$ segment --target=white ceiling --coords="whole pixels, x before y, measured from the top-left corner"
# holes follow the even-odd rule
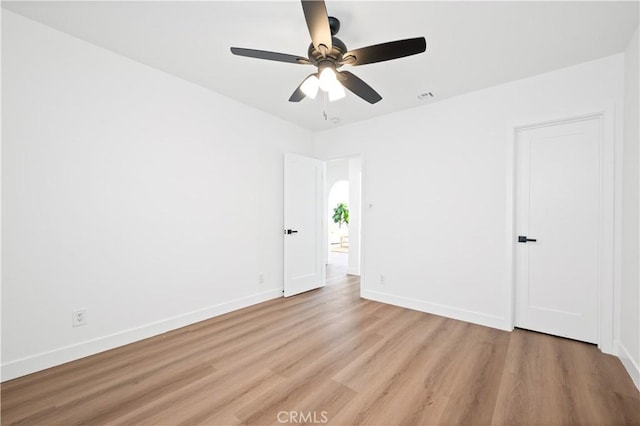
[[[328,117],[339,117],[341,124],[351,123],[449,97],[621,52],[638,24],[639,2],[463,2],[337,1],[327,0],[328,14],[340,19],[342,26],[338,36],[351,49],[403,38],[426,36],[427,53],[392,61],[355,67],[350,69],[379,92],[384,99],[373,106],[353,95],[328,105]],[[40,2],[2,2],[5,8],[125,56],[213,90],[314,131],[337,126],[322,118],[323,102],[320,96],[315,100],[305,99],[299,104],[287,102],[290,94],[313,69],[309,66],[252,59],[231,55],[230,46],[260,49],[305,56],[310,40],[299,1],[127,2],[44,1]],[[432,91],[437,98],[430,101],[419,101],[417,94]]]

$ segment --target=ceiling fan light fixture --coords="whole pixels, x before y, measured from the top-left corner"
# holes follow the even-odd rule
[[[388,61],[426,52],[426,41],[424,37],[418,37],[392,41],[351,50],[336,36],[340,28],[340,22],[337,18],[328,16],[324,0],[300,0],[311,40],[307,53],[307,58],[301,56],[261,50],[231,47],[231,54],[245,57],[303,65],[317,66],[318,72],[313,74],[314,78],[308,77],[295,90],[289,98],[289,102],[299,102],[306,97],[315,98],[319,89],[323,90],[327,95],[322,97],[326,100],[329,96],[333,101],[344,97],[344,88],[372,105],[383,99],[375,90],[355,75],[347,71],[338,72],[337,68],[346,65],[356,66]]]
[[[328,92],[328,98],[330,102],[331,102],[344,98],[346,95],[344,88],[340,83],[336,81],[336,83]]]
[[[315,75],[311,75],[303,82],[300,88],[305,95],[311,99],[315,99],[317,95],[320,85],[319,79]]]

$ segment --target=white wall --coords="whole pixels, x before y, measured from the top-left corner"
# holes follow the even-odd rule
[[[608,127],[615,130],[618,144],[623,118],[611,112],[622,105],[624,56],[618,55],[487,89],[413,109],[319,133],[314,136],[314,152],[320,158],[333,158],[359,154],[364,154],[363,225],[363,273],[362,294],[366,297],[508,330],[511,326],[510,223],[510,173],[514,126],[529,124],[607,110]],[[606,350],[613,350],[612,336]]]
[[[624,91],[624,135],[623,158],[622,223],[622,275],[620,309],[620,327],[619,356],[640,390],[640,276],[639,272],[640,258],[639,244],[640,238],[640,211],[639,207],[640,185],[639,165],[640,161],[639,111],[639,42],[638,29],[625,50]]]
[[[155,334],[246,305],[282,295],[282,253],[283,152],[311,153],[311,133],[190,83],[142,65],[3,10],[2,17],[2,137],[3,141],[2,164],[2,376],[4,380]],[[88,309],[88,325],[71,328],[71,311],[76,308]],[[264,284],[259,284],[258,273],[264,273]]]

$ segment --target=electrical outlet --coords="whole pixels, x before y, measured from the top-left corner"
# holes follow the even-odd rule
[[[264,275],[261,271],[261,273],[259,273],[258,280],[259,284],[263,284],[264,282]]]
[[[88,324],[87,323],[87,310],[83,308],[83,309],[72,310],[72,326],[75,327]]]
[[[385,276],[381,274],[380,277],[380,283],[381,285],[385,285],[386,281],[385,283]]]

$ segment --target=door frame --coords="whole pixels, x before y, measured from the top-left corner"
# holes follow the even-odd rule
[[[617,232],[615,216],[616,212],[615,182],[616,178],[615,133],[614,110],[612,105],[599,111],[572,115],[559,118],[551,118],[524,124],[510,126],[507,153],[507,230],[506,234],[508,286],[508,329],[513,330],[515,326],[516,260],[515,251],[517,247],[516,236],[516,201],[517,143],[520,132],[527,130],[586,120],[595,119],[600,121],[599,161],[600,165],[598,242],[599,259],[598,270],[598,315],[597,346],[603,352],[615,355],[614,338],[614,285],[616,273],[615,256],[615,240]]]

